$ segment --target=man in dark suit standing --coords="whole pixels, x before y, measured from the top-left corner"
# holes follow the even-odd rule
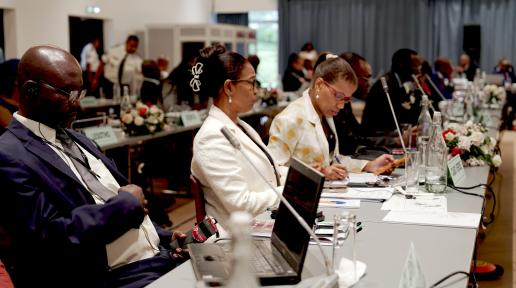
[[[420,91],[416,89],[416,86],[412,79],[412,75],[419,75],[422,62],[416,51],[408,49],[399,49],[393,54],[392,58],[391,71],[384,75],[386,79],[393,107],[399,124],[404,123],[409,123],[413,125],[416,123],[421,109],[420,105],[421,95]],[[368,134],[373,135],[392,131],[396,129],[395,123],[384,91],[379,78],[372,87],[367,97],[362,120],[362,126]]]
[[[147,215],[146,202],[140,187],[129,184],[126,178],[118,172],[113,162],[104,156],[88,138],[66,128],[75,118],[80,98],[84,95],[81,68],[73,56],[65,51],[54,47],[38,46],[29,49],[21,59],[18,71],[18,82],[20,93],[20,106],[7,130],[0,138],[0,181],[2,188],[0,195],[0,220],[12,237],[15,263],[9,263],[9,267],[14,267],[12,276],[18,287],[141,287],[151,282],[170,270],[186,257],[184,251],[178,250],[171,252],[166,249],[172,240],[186,235],[162,230],[154,226]]]

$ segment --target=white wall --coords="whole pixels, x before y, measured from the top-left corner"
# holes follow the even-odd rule
[[[237,0],[239,1],[231,0],[214,0],[214,13],[241,13],[251,11],[266,11],[277,10],[279,0]]]
[[[0,0],[0,8],[7,8],[14,12],[14,16],[4,20],[14,19],[12,23],[5,23],[6,30],[13,30],[13,24],[15,32],[14,39],[6,39],[6,41],[15,41],[14,50],[6,53],[6,57],[20,57],[29,47],[39,44],[52,44],[69,50],[69,31],[68,16],[75,16],[94,18],[99,18],[107,20],[105,35],[106,48],[114,44],[123,42],[128,34],[145,30],[146,24],[181,23],[209,23],[211,16],[212,8],[212,0],[35,0]],[[101,13],[94,15],[85,13],[85,9],[89,4],[101,7]]]

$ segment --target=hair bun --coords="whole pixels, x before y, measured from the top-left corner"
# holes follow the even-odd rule
[[[203,48],[199,52],[201,58],[205,58],[208,59],[217,56],[226,52],[226,51],[225,47],[220,44],[215,44],[215,45]]]

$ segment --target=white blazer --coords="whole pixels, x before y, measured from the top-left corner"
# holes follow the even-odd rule
[[[219,130],[225,125],[241,143],[241,148],[271,184],[276,187],[277,183],[273,167],[265,154],[227,115],[216,106],[212,106],[206,119],[194,139],[191,172],[199,181],[204,192],[207,214],[216,218],[225,227],[232,211],[246,211],[255,216],[266,211],[268,207],[279,205],[279,200],[277,196],[261,178],[240,152],[232,146]],[[239,123],[256,142],[265,149],[267,149],[254,129],[242,120],[238,119]]]
[[[305,90],[302,97],[289,104],[285,109],[274,118],[270,128],[270,135],[268,147],[283,173],[288,168],[291,157],[295,157],[310,165],[318,164],[324,167],[331,164],[335,155],[339,155],[339,141],[334,122],[332,117],[326,117],[327,122],[335,135],[336,141],[335,149],[331,155],[329,151],[329,144],[325,135],[321,120],[314,107],[307,90]],[[350,157],[340,157],[341,161],[347,168],[350,172],[360,172],[366,165],[368,161],[351,159]]]

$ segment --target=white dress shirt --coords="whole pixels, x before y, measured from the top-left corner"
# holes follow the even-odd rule
[[[265,177],[267,181],[275,187],[277,186],[274,168],[262,150],[221,110],[217,106],[212,106],[206,119],[194,139],[191,172],[199,181],[205,197],[207,214],[216,218],[225,227],[231,213],[235,211],[245,211],[255,216],[266,211],[268,207],[279,205],[279,199],[276,194],[257,173],[240,152],[230,144],[220,131],[225,125],[235,136],[241,144],[241,148]],[[267,149],[254,129],[242,120],[238,119],[239,123],[246,131],[263,149]],[[282,187],[278,187],[279,191],[282,191]]]
[[[159,251],[159,245],[160,239],[149,217],[146,215],[139,229],[131,229],[114,241],[106,245],[106,249],[109,267],[112,269],[140,260],[146,259],[155,256]],[[56,130],[41,123],[32,120],[20,115],[16,112],[13,117],[38,136],[53,144],[54,145],[47,144],[54,152],[58,154],[72,171],[86,189],[89,190],[83,180],[72,161],[68,156],[53,145],[62,148],[60,141],[56,139]],[[102,161],[96,158],[85,149],[76,143],[85,155],[92,170],[98,174],[100,183],[117,194],[120,186]],[[102,205],[104,202],[100,197],[93,193],[91,193],[96,203]]]
[[[122,84],[134,85],[134,82],[142,81],[141,67],[143,61],[137,54],[126,54],[125,45],[120,45],[110,49],[107,53],[102,56],[102,59],[105,64],[104,69],[104,76],[110,81],[114,83],[118,83],[118,75],[119,67],[123,59],[127,55],[124,65],[122,77]]]
[[[81,58],[80,62],[82,70],[86,72],[87,66],[88,63],[90,66],[90,72],[96,72],[100,64],[100,60],[97,51],[91,42],[84,46],[81,52]]]

